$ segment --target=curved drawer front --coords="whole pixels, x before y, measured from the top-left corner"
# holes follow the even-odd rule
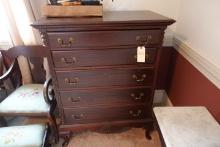
[[[107,121],[127,120],[134,120],[143,119],[150,115],[150,111],[148,111],[146,106],[142,105],[138,105],[138,106],[124,106],[116,107],[104,107],[88,108],[84,108],[68,109],[64,108],[65,119],[65,123],[68,124],[90,123],[91,123]]]
[[[59,88],[61,89],[78,88],[97,87],[101,87],[106,86],[104,87],[113,86],[126,86],[124,87],[131,86],[144,86],[151,85],[153,81],[154,70],[151,68],[139,68],[137,69],[114,69],[84,70],[64,71],[58,71],[56,72],[58,81]]]
[[[147,46],[153,45],[157,45],[161,43],[161,38],[163,34],[161,30],[127,30],[123,31],[99,31],[79,32],[58,32],[48,33],[50,45],[52,50],[56,50],[62,48],[62,49],[79,48],[83,48],[102,47],[107,47],[137,45],[143,45],[143,44]]]
[[[53,56],[53,60],[56,68],[66,68],[86,66],[107,66],[112,65],[110,66],[119,65],[124,65],[145,64],[150,64],[154,63],[156,56],[156,48],[147,48],[145,54],[146,63],[137,63],[137,48],[130,48],[128,49],[109,49],[103,50],[105,49],[99,50],[91,50],[71,51],[54,51],[52,52]]]
[[[94,90],[83,90],[65,91],[61,91],[60,94],[62,98],[61,100],[64,107],[71,107],[86,106],[103,104],[107,105],[117,103],[130,104],[134,104],[145,103],[150,102],[151,98],[151,89],[149,88],[128,88],[124,89],[118,89]]]

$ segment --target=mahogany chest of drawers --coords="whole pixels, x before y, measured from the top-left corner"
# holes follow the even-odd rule
[[[155,86],[157,78],[157,71],[160,58],[161,47],[164,35],[164,31],[168,25],[174,23],[174,20],[168,18],[149,11],[141,11],[137,12],[105,12],[103,17],[83,18],[43,18],[35,22],[32,26],[36,28],[40,31],[44,44],[50,48],[51,54],[49,61],[52,76],[55,87],[55,92],[57,99],[61,123],[59,127],[60,133],[79,131],[87,129],[96,129],[108,127],[143,127],[147,128],[152,125],[152,109]],[[146,63],[137,63],[137,46],[145,46],[146,50],[145,55]]]

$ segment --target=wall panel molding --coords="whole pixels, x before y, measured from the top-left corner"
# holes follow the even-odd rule
[[[207,78],[217,87],[220,89],[220,69],[208,60],[200,55],[192,48],[178,38],[175,37],[173,40],[173,45],[176,50],[182,55],[197,69]]]

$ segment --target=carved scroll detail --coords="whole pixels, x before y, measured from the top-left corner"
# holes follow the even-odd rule
[[[41,39],[43,43],[43,46],[48,46],[47,41],[47,37],[46,32],[40,32]]]

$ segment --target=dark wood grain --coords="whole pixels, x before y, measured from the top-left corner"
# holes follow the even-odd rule
[[[151,98],[150,93],[151,95],[151,88],[141,87],[136,87],[131,88],[127,88],[109,89],[96,89],[94,90],[90,89],[84,90],[64,91],[60,91],[60,94],[62,98],[62,103],[64,107],[69,107],[69,108],[73,107],[77,108],[79,106],[92,106],[97,105],[116,104],[134,104],[147,103]]]
[[[171,74],[169,70],[172,65],[172,60],[171,62],[172,56],[172,55],[175,49],[172,47],[163,47],[162,50],[161,54],[161,58],[158,69],[158,76],[157,80],[156,89],[165,89],[165,90],[169,87],[168,83],[170,83],[169,81],[172,74]]]
[[[17,46],[13,47],[8,50],[2,51],[3,52],[5,56],[9,57],[12,60],[20,56],[29,57],[41,57],[39,58],[47,57],[47,56],[49,52],[49,48],[41,46],[42,45],[36,45],[34,46]]]
[[[8,70],[13,63],[13,61],[15,65],[14,69],[17,66],[16,70],[13,72],[17,72],[15,74],[15,76],[13,76],[13,80],[15,85],[22,85],[20,69],[18,68],[17,61],[16,61],[18,57],[23,56],[28,58],[30,62],[29,61],[29,66],[31,70],[32,79],[34,83],[42,83],[47,79],[45,78],[46,72],[43,66],[43,59],[48,56],[49,52],[48,48],[41,46],[37,46],[37,45],[35,46],[19,46],[13,47],[8,50],[3,50],[1,51],[3,55],[5,63],[6,69]]]
[[[60,126],[60,131],[62,136],[64,137],[71,132],[81,132],[87,130],[92,131],[96,131],[101,129],[106,129],[106,130],[112,127],[114,128],[131,127],[142,127],[144,126],[152,123],[152,119],[147,118],[147,119],[129,120],[112,121],[104,122],[100,122],[84,124],[78,124],[64,125]]]
[[[140,65],[153,64],[155,60],[156,56],[156,53],[157,49],[155,48],[147,48],[145,58],[146,56],[146,62],[144,63],[138,63],[137,60],[137,47],[130,47],[132,48],[122,49],[108,49],[104,50],[102,49],[98,50],[94,50],[66,51],[54,51],[52,52],[53,56],[53,60],[56,68],[68,68],[81,67],[102,66],[126,65]]]
[[[59,50],[59,48],[63,48],[63,50],[70,48],[75,48],[77,49],[82,48],[105,47],[123,46],[136,45],[145,45],[149,46],[156,45],[160,43],[161,34],[161,30],[160,29],[156,30],[133,30],[127,31],[129,30],[123,31],[98,31],[78,32],[70,32],[48,33],[49,39],[50,42],[54,42],[51,45],[51,49],[54,50]]]
[[[66,89],[81,88],[91,87],[95,87],[122,86],[144,86],[151,85],[153,81],[154,71],[154,69],[148,68],[143,68],[131,69],[127,68],[129,69],[112,69],[92,70],[83,70],[75,71],[77,70],[71,71],[56,71],[58,79],[59,89]]]
[[[130,120],[143,119],[150,115],[151,114],[150,111],[147,110],[144,105],[136,105],[132,106],[127,106],[111,107],[107,106],[103,107],[89,108],[78,108],[74,109],[64,108],[66,123],[67,124],[87,123],[101,122],[106,121],[126,120]]]
[[[33,23],[32,26],[43,29],[44,28],[48,29],[48,26],[52,27],[59,26],[65,26],[70,27],[70,26],[74,27],[75,26],[76,28],[82,25],[88,27],[88,26],[92,27],[95,25],[99,25],[103,26],[107,25],[111,25],[113,26],[117,24],[124,24],[122,25],[128,24],[133,25],[138,24],[139,26],[142,25],[154,27],[158,26],[160,27],[169,25],[175,22],[175,20],[169,18],[158,14],[151,11],[115,11],[117,12],[111,11],[113,12],[104,12],[104,13],[103,17],[92,17],[64,18],[43,18]]]
[[[174,20],[160,15],[150,11],[136,11],[134,12],[105,12],[103,17],[95,18],[82,17],[76,18],[43,18],[35,22],[31,25],[36,28],[41,32],[44,45],[50,49],[50,56],[49,61],[53,80],[55,87],[55,92],[58,102],[60,116],[61,120],[60,131],[61,135],[67,134],[67,138],[72,132],[90,129],[99,129],[100,127],[117,126],[136,126],[146,128],[148,134],[153,122],[152,111],[153,99],[158,77],[159,65],[162,60],[160,60],[164,34],[164,30],[170,25],[175,22]],[[135,56],[137,47],[141,45],[146,46],[149,57],[145,63],[137,63]],[[137,111],[137,109],[143,109],[147,113],[136,119],[129,117],[129,110]],[[139,97],[142,90],[148,96],[143,98],[140,102],[133,101],[134,97]],[[84,117],[80,120],[82,112]],[[145,73],[146,77],[142,78]],[[134,92],[134,96],[130,95]]]

